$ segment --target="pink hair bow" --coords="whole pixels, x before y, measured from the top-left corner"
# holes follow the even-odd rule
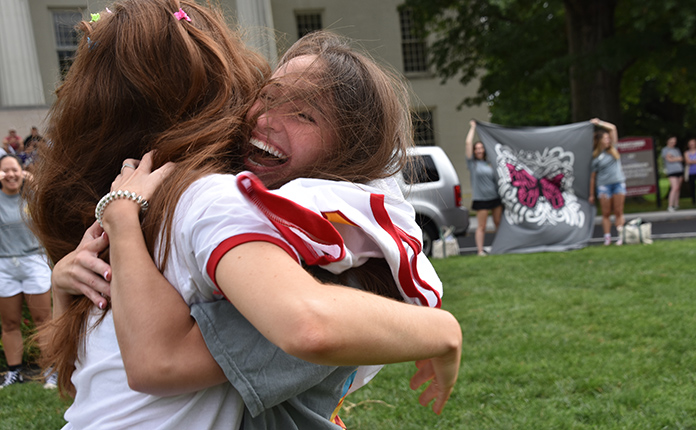
[[[189,16],[180,8],[179,11],[174,13],[174,15],[179,21],[183,19],[190,22],[191,20]]]

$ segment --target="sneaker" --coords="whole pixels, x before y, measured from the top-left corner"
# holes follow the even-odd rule
[[[674,207],[670,206],[669,205],[667,209],[669,213],[670,212],[674,212],[677,210]]]
[[[0,389],[4,388],[11,385],[24,382],[24,379],[22,375],[19,370],[12,371],[8,370],[5,374],[4,382],[0,385]]]
[[[54,370],[50,368],[45,371],[44,373],[45,377],[45,382],[43,386],[44,389],[56,389],[58,381],[57,380],[57,372],[53,371]]]
[[[484,251],[480,251],[479,253],[478,251],[478,256],[487,256],[487,253]]]
[[[615,245],[617,246],[621,246],[623,243],[622,237],[620,236],[616,242]]]
[[[605,235],[604,238],[604,245],[607,246],[611,244],[611,236],[609,235]]]

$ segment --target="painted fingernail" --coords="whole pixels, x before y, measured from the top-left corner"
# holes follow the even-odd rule
[[[103,275],[103,277],[106,281],[110,281],[110,275],[109,271],[105,271]]]
[[[99,302],[98,307],[102,310],[106,309],[105,308],[105,303],[103,302]]]

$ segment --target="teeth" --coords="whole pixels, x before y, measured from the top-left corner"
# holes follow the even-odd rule
[[[257,148],[262,150],[280,159],[285,159],[288,157],[283,154],[276,149],[267,144],[266,143],[254,138],[250,138],[250,143]]]

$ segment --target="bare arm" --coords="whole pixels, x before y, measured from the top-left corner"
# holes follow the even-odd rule
[[[305,271],[281,248],[266,242],[253,242],[234,247],[221,260],[216,271],[216,278],[224,294],[262,334],[285,351],[308,361],[330,365],[366,365],[418,360],[451,352],[461,339],[461,331],[455,318],[446,311],[403,303],[346,287],[321,284]],[[345,315],[335,311],[338,303],[353,314],[350,325],[345,323]],[[442,333],[447,342],[432,336],[433,332]],[[433,330],[439,326],[444,332]],[[413,339],[425,338],[421,343]]]
[[[423,360],[420,370],[412,380],[413,388],[435,377],[435,382],[428,387],[421,397],[422,405],[436,397],[434,410],[439,413],[447,400],[457,378],[461,353],[462,334],[458,321],[448,312],[438,309],[411,305],[345,287],[320,284],[279,247],[265,242],[251,242],[232,249],[221,260],[216,270],[216,278],[224,294],[262,334],[286,352],[311,362],[330,365],[361,365]],[[350,324],[346,324],[345,315],[335,309],[340,305],[340,309],[349,309],[351,314]]]
[[[596,175],[597,171],[592,171],[590,177],[590,186],[588,202],[591,204],[595,204],[595,193]]]
[[[668,162],[682,162],[683,158],[682,156],[676,156],[669,152],[665,154],[665,160]]]
[[[158,270],[148,252],[140,227],[137,205],[129,201],[120,200],[111,204],[104,224],[110,238],[110,259],[114,271],[112,282],[112,301],[115,327],[129,383],[132,389],[162,396],[195,391],[225,382],[226,377],[208,350],[196,323],[189,314],[189,308],[180,295]]]
[[[473,158],[473,151],[474,137],[476,129],[476,120],[470,120],[470,128],[467,134],[465,145],[466,143],[465,152],[466,158],[469,159]]]
[[[687,165],[696,164],[696,159],[692,160],[691,156],[694,154],[694,151],[688,151],[683,155],[685,155],[685,159],[684,157],[685,163]]]
[[[612,123],[607,122],[601,120],[597,118],[592,118],[590,122],[600,127],[607,129],[609,131],[612,147],[618,143],[618,135],[616,126]]]

